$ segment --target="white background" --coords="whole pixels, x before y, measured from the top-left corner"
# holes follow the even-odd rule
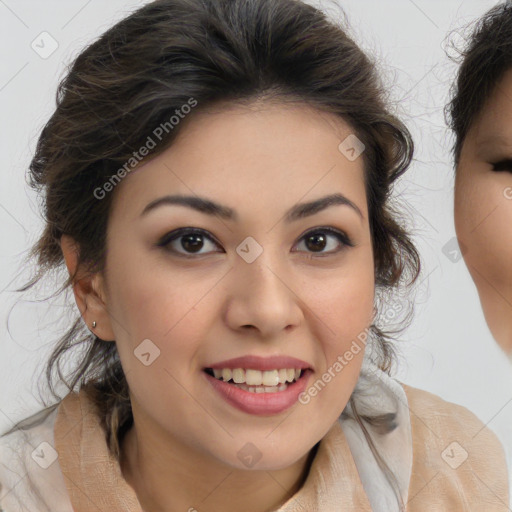
[[[446,38],[483,13],[497,2],[486,0],[347,0],[341,2],[356,38],[365,49],[377,56],[390,90],[393,104],[412,132],[416,143],[415,161],[402,182],[400,197],[407,202],[415,239],[423,259],[423,273],[418,293],[414,322],[399,342],[400,358],[397,377],[410,385],[425,389],[471,409],[510,447],[512,443],[512,366],[493,340],[485,323],[476,291],[462,260],[453,263],[441,250],[455,235],[453,220],[453,173],[450,158],[451,134],[444,124],[443,110],[455,69],[444,50]],[[66,67],[83,47],[142,2],[115,0],[79,0],[46,1],[2,0],[0,4],[0,106],[1,110],[0,139],[2,163],[0,189],[0,431],[39,407],[37,400],[37,382],[46,359],[66,320],[65,310],[24,301],[22,296],[11,291],[30,275],[19,265],[25,253],[38,236],[42,225],[36,199],[26,185],[25,176],[40,130],[53,111],[57,81],[65,75]],[[31,42],[43,31],[49,32],[58,42],[58,48],[48,59],[43,59],[31,49]],[[11,282],[20,271],[21,278]]]

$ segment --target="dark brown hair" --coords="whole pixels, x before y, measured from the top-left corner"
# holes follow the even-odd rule
[[[457,54],[454,60],[460,63],[456,79],[451,90],[451,100],[445,110],[447,122],[455,134],[455,140],[453,148],[454,165],[457,166],[462,146],[469,129],[481,112],[484,106],[495,90],[506,71],[512,67],[512,2],[508,1],[497,5],[491,9],[463,32],[471,30],[470,36],[464,38],[465,44],[464,48],[457,48],[457,43],[454,44]]]
[[[413,145],[409,130],[387,109],[384,89],[375,70],[376,65],[338,25],[315,7],[296,0],[158,0],[145,5],[112,27],[80,53],[57,89],[57,108],[42,130],[30,168],[30,184],[44,199],[45,229],[30,253],[41,271],[19,291],[28,290],[47,272],[64,266],[59,242],[63,233],[73,238],[80,248],[79,263],[92,272],[101,272],[105,264],[105,234],[114,190],[99,201],[93,193],[119,170],[161,125],[192,98],[198,103],[189,116],[216,104],[247,104],[269,100],[298,102],[340,116],[366,146],[362,156],[374,254],[377,291],[384,293],[416,280],[420,270],[419,256],[390,203],[394,183],[406,170],[412,158]],[[67,333],[60,339],[47,364],[46,376],[54,397],[53,372],[72,390],[83,386],[98,406],[110,450],[119,458],[119,443],[133,421],[126,379],[114,344],[96,338],[78,315]],[[375,323],[370,329],[378,351],[378,365],[389,374],[393,359],[392,337]],[[187,121],[170,128],[148,157],[156,156],[168,147]],[[69,350],[82,348],[78,363],[70,374],[62,375],[61,360]],[[68,290],[75,276],[68,276],[60,291]]]

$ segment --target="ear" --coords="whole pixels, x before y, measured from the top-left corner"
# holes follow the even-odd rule
[[[99,338],[106,341],[115,341],[115,336],[112,329],[110,317],[106,304],[105,284],[104,278],[100,273],[90,274],[79,270],[73,282],[73,290],[76,302],[82,316],[86,324],[93,333]],[[76,269],[78,260],[79,250],[78,246],[74,240],[67,235],[62,235],[60,244],[63,255],[69,274],[72,276]],[[96,327],[92,328],[93,321],[96,321]]]

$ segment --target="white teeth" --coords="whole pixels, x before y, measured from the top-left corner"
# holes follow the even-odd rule
[[[278,370],[264,371],[255,370],[251,369],[247,369],[245,372],[245,382],[247,385],[260,386],[262,385],[267,386],[276,386],[280,383]]]
[[[214,369],[213,372],[215,378],[226,382],[232,379],[235,384],[245,384],[249,386],[263,386],[267,388],[274,387],[298,380],[301,374],[301,369],[278,369],[262,371],[253,369],[247,369],[238,368],[234,369]]]
[[[244,383],[245,381],[245,374],[244,370],[240,368],[235,368],[237,369],[233,369],[232,374],[233,381],[236,383]]]
[[[263,382],[262,372],[258,370],[247,369],[245,372],[246,376],[245,381],[247,385],[260,386]]]
[[[288,384],[282,384],[278,386],[265,387],[261,386],[256,387],[254,386],[248,386],[244,384],[234,384],[239,388],[245,391],[256,393],[267,393],[283,391],[287,388]]]
[[[273,370],[269,371],[264,371],[263,374],[263,382],[262,382],[264,386],[277,386],[279,383],[279,377],[278,370]]]

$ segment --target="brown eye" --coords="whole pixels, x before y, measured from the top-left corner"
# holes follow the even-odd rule
[[[327,237],[323,233],[319,232],[314,234],[309,235],[306,239],[306,246],[315,252],[319,249],[320,251],[324,249],[327,244]]]
[[[185,250],[193,252],[198,252],[202,247],[204,243],[202,239],[202,235],[196,234],[190,234],[181,237],[181,245]]]
[[[221,247],[207,232],[196,228],[181,228],[165,235],[156,245],[179,256],[188,257],[192,258],[196,255],[200,256],[207,255],[212,252],[221,252],[217,250],[208,250],[208,242],[212,245],[214,249]],[[330,228],[315,228],[300,238],[301,243],[305,243],[305,251],[312,255],[316,253],[322,256],[336,254],[346,248],[354,246],[349,237],[343,232]],[[207,250],[202,251],[206,247]]]
[[[169,251],[185,257],[196,254],[202,255],[207,254],[212,251],[199,252],[205,247],[205,240],[213,245],[218,247],[218,245],[204,230],[186,228],[182,228],[165,235],[157,244],[158,246],[163,247]]]
[[[324,255],[335,254],[347,247],[353,247],[354,245],[346,234],[340,231],[335,230],[331,228],[315,228],[304,235],[301,239],[304,243],[308,251]],[[333,238],[337,241],[333,243],[328,241]],[[331,249],[327,251],[323,250],[330,245]]]

